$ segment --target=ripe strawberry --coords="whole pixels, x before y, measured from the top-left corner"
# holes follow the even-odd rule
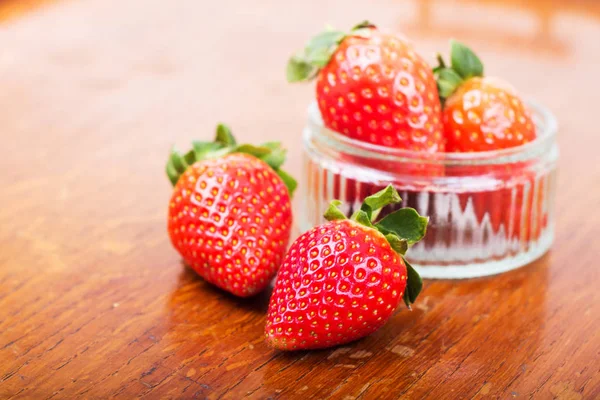
[[[268,143],[262,146],[237,145],[229,129],[223,125],[217,127],[217,136],[215,142],[194,142],[193,149],[184,155],[173,150],[167,164],[167,173],[174,187],[169,210],[168,229],[171,241],[186,263],[207,281],[238,296],[244,297],[253,295],[265,288],[276,273],[284,254],[290,235],[292,220],[290,197],[296,185],[295,181],[279,168],[285,159],[285,152],[278,143]]]
[[[507,83],[497,78],[483,76],[483,65],[475,53],[463,44],[452,40],[449,68],[445,63],[442,57],[438,57],[439,65],[434,71],[437,78],[440,97],[444,105],[443,110],[444,133],[446,140],[446,152],[472,152],[497,150],[519,146],[536,139],[536,128],[529,111],[513,88]],[[488,214],[492,230],[496,233],[503,227],[508,239],[512,240],[516,238],[527,243],[530,238],[539,236],[538,227],[543,225],[543,212],[532,213],[533,202],[526,192],[525,186],[533,187],[537,178],[524,162],[504,165],[492,165],[481,167],[478,173],[483,174],[483,168],[490,179],[494,178],[499,182],[510,182],[510,186],[506,184],[489,192],[481,192],[475,195],[473,206],[479,222]],[[543,198],[540,194],[536,208],[540,210]]]
[[[303,52],[291,58],[287,67],[287,80],[293,82],[317,78],[316,92],[317,100],[325,126],[348,137],[380,145],[397,148],[431,152],[444,151],[441,118],[441,109],[434,77],[429,66],[414,50],[412,46],[405,38],[382,33],[372,24],[364,22],[352,29],[350,33],[331,30],[322,33],[310,40]]]
[[[418,274],[403,257],[408,247],[424,236],[428,219],[420,216],[414,209],[405,208],[388,215],[373,225],[371,221],[383,206],[401,201],[396,191],[391,185],[381,191],[366,198],[361,208],[348,220],[337,207],[340,201],[333,201],[324,216],[331,222],[316,227],[300,236],[292,245],[280,269],[270,303],[265,331],[267,343],[276,348],[284,350],[324,348],[350,342],[370,334],[380,328],[390,318],[403,298],[408,307],[415,300],[422,287],[422,282]]]
[[[467,46],[455,41],[451,41],[451,66],[447,67],[442,57],[438,57],[440,64],[434,71],[437,77],[440,97],[444,103],[443,112],[444,133],[446,140],[446,152],[470,152],[496,150],[518,146],[533,140],[536,136],[536,130],[529,111],[512,87],[507,83],[497,78],[483,77],[483,65],[477,56]]]

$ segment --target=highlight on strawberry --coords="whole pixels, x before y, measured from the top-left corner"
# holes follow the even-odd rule
[[[292,222],[291,198],[297,182],[280,167],[285,162],[285,151],[278,142],[271,142],[258,146],[237,143],[229,128],[222,124],[217,127],[216,139],[211,142],[193,142],[192,149],[184,154],[172,149],[165,171],[174,187],[168,214],[168,230],[172,244],[181,255],[187,265],[207,281],[235,295],[243,297],[254,295],[264,289],[275,275],[283,258],[290,237]]]
[[[334,199],[324,217],[329,221],[304,233],[291,246],[279,271],[270,302],[265,330],[266,340],[272,347],[283,350],[310,349],[323,348],[348,343],[373,333],[386,323],[402,301],[410,308],[422,289],[422,281],[419,275],[404,258],[407,249],[425,236],[428,218],[421,216],[413,208],[402,208],[376,221],[380,210],[387,205],[402,201],[392,185],[366,198],[361,208],[349,220],[338,207],[340,203]]]
[[[444,143],[441,110],[435,79],[430,67],[405,37],[381,32],[372,23],[365,21],[346,32],[329,29],[312,38],[304,49],[290,59],[287,66],[287,78],[289,82],[306,81],[316,78],[316,98],[325,126],[339,133],[355,139],[379,145],[416,151],[444,152]]]
[[[497,150],[521,145],[536,139],[536,128],[529,111],[513,87],[501,79],[484,76],[484,67],[478,56],[464,44],[451,40],[450,65],[446,63],[441,55],[437,55],[439,64],[434,70],[437,81],[440,98],[443,104],[443,119],[446,141],[446,152],[471,152]]]

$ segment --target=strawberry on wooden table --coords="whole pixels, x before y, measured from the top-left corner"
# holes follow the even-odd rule
[[[385,324],[403,299],[407,306],[414,302],[422,287],[421,278],[404,258],[407,248],[424,237],[428,219],[419,215],[413,208],[403,208],[373,223],[380,209],[387,205],[400,202],[400,197],[391,185],[381,191],[366,198],[361,208],[348,220],[338,208],[339,202],[333,201],[325,214],[329,222],[314,228],[300,236],[291,246],[279,271],[270,302],[265,330],[267,343],[281,350],[311,349],[328,347],[350,342],[371,334]]]
[[[410,43],[403,37],[382,33],[371,23],[363,22],[347,33],[335,30],[328,30],[311,39],[305,49],[290,59],[287,68],[287,77],[289,82],[317,79],[316,96],[325,126],[348,137],[384,146],[418,151],[435,152],[444,150],[440,104],[435,80],[430,67],[415,51]]]
[[[186,263],[207,281],[238,296],[244,297],[256,294],[267,286],[279,267],[289,240],[292,224],[291,197],[297,182],[280,168],[285,159],[285,152],[278,143],[272,142],[260,146],[238,145],[227,126],[218,125],[215,142],[193,142],[193,149],[183,155],[173,149],[167,164],[166,172],[174,187],[169,209],[168,229],[171,241]]]

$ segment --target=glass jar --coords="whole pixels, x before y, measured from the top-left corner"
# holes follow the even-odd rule
[[[520,267],[542,256],[552,245],[554,224],[554,205],[558,151],[556,140],[557,124],[552,114],[540,105],[529,103],[538,134],[536,140],[516,148],[474,153],[448,153],[428,154],[385,147],[351,139],[324,127],[317,105],[313,103],[309,108],[308,123],[303,133],[304,153],[304,170],[301,195],[303,203],[299,216],[300,228],[305,231],[324,221],[322,215],[332,198],[342,201],[342,208],[348,216],[360,207],[363,198],[391,184],[395,186],[403,200],[400,206],[414,207],[421,214],[430,217],[427,234],[423,240],[412,247],[407,257],[425,278],[467,278],[495,274]],[[383,209],[380,217],[394,209]]]

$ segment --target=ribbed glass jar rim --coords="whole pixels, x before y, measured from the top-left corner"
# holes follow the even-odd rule
[[[545,107],[534,101],[528,100],[527,104],[532,113],[532,117],[536,127],[538,135],[535,140],[520,146],[500,150],[464,153],[439,152],[435,153],[420,152],[403,149],[391,148],[353,139],[325,127],[317,103],[313,100],[308,109],[308,127],[313,135],[313,139],[340,152],[361,157],[398,162],[462,166],[468,166],[515,163],[538,158],[546,153],[550,153],[556,142],[556,137],[558,126],[554,115]]]

